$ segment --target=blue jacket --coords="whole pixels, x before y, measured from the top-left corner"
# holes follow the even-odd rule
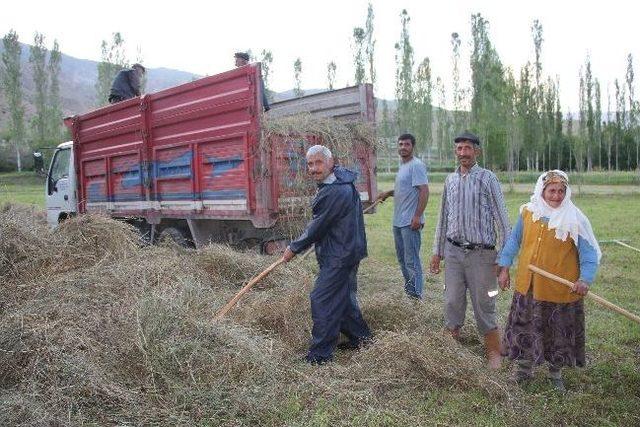
[[[132,98],[140,95],[140,79],[135,69],[125,69],[120,71],[119,71],[114,80],[111,87],[110,96],[117,96],[124,100]]]
[[[336,177],[336,181],[330,184],[320,184],[312,206],[313,217],[299,238],[291,242],[289,247],[293,253],[300,253],[314,243],[317,260],[320,266],[343,267],[356,265],[367,256],[367,247],[363,213],[359,194],[355,187],[356,173],[341,167],[336,167],[333,172]]]

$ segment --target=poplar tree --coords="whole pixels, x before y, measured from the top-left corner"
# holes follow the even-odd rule
[[[504,71],[500,60],[489,38],[489,23],[479,14],[474,14],[472,18],[472,52],[471,59],[472,81],[471,128],[478,133],[484,145],[482,159],[489,167],[505,163],[506,123],[504,110],[505,94]]]
[[[50,52],[49,59],[47,66],[47,72],[49,80],[49,85],[47,116],[47,132],[51,139],[57,142],[61,137],[62,114],[60,98],[60,86],[59,79],[61,63],[62,58],[59,46],[58,41],[54,39],[53,47]]]
[[[452,121],[446,108],[447,103],[445,86],[441,78],[437,76],[435,88],[438,95],[437,122],[437,126],[436,130],[438,151],[438,159],[440,165],[451,158],[451,151],[452,131],[451,129]],[[456,128],[455,132],[460,132]]]
[[[19,172],[22,170],[21,153],[21,149],[24,142],[25,131],[24,120],[24,110],[21,83],[21,65],[20,61],[21,49],[17,34],[14,30],[10,30],[3,38],[2,67],[2,88],[7,101],[9,112],[9,136],[15,148],[17,168]]]
[[[414,124],[413,112],[415,103],[415,95],[413,87],[413,70],[414,62],[413,49],[410,42],[409,29],[410,18],[406,9],[403,9],[400,16],[401,20],[401,30],[400,41],[395,44],[396,74],[396,87],[397,111],[396,111],[398,127],[401,132],[407,131],[413,128]]]
[[[365,48],[364,44],[365,38],[365,30],[359,27],[355,27],[353,30],[353,40],[354,62],[354,68],[355,72],[354,76],[356,86],[365,82],[365,58],[364,60]]]
[[[432,87],[430,61],[429,58],[425,58],[420,64],[417,69],[415,77],[416,99],[416,132],[418,146],[422,148],[430,148],[432,144]]]
[[[593,79],[590,58],[588,55],[585,65],[585,71],[584,88],[585,92],[584,97],[584,105],[586,110],[585,114],[586,122],[586,138],[583,137],[585,145],[587,161],[587,171],[592,171],[593,161],[592,156],[595,132],[593,102]]]
[[[628,123],[629,133],[635,142],[636,154],[636,159],[635,164],[636,170],[640,168],[639,146],[640,142],[640,131],[638,130],[639,112],[639,108],[638,104],[635,100],[634,87],[634,75],[632,54],[628,54],[627,59],[627,68],[625,77],[626,83],[626,87],[628,94],[628,103],[629,107],[628,114]]]
[[[108,104],[108,99],[112,83],[117,73],[128,66],[124,51],[124,40],[119,32],[113,33],[112,40],[108,43],[104,39],[101,44],[101,61],[97,66],[98,75],[95,87],[96,91],[96,106],[103,106]]]
[[[540,152],[543,152],[542,168],[545,169],[544,160],[544,156],[545,144],[543,127],[541,118],[543,114],[544,92],[543,84],[541,80],[542,76],[542,70],[541,53],[543,40],[543,28],[538,19],[535,19],[531,28],[534,45],[535,60],[534,65],[535,87],[534,91],[535,95],[533,99],[533,110],[530,118],[533,122],[532,131],[533,129],[533,145],[535,152],[535,168],[539,171]]]
[[[333,90],[335,85],[336,69],[336,62],[332,61],[328,63],[327,68],[327,81],[329,90]]]
[[[457,32],[453,32],[451,35],[452,59],[452,74],[453,86],[452,90],[453,104],[453,113],[452,111],[453,126],[456,132],[460,132],[467,127],[463,115],[463,109],[462,102],[463,98],[460,86],[460,72],[459,68],[460,54],[460,47],[461,41]]]
[[[601,92],[599,80],[595,78],[594,87],[595,108],[594,115],[594,137],[597,144],[598,154],[598,167],[602,170],[602,119],[601,96]]]
[[[34,36],[34,43],[30,48],[29,62],[31,67],[34,86],[34,98],[35,114],[32,121],[33,142],[38,146],[42,146],[47,138],[46,132],[47,116],[47,103],[48,83],[46,65],[47,50],[44,44],[44,36],[40,33],[36,32]]]
[[[375,92],[376,78],[376,74],[374,57],[376,40],[374,38],[374,24],[373,26],[374,16],[373,7],[371,3],[369,3],[367,13],[367,17],[365,27],[365,35],[366,45],[365,47],[367,60],[369,73],[369,81],[374,88],[374,94]]]
[[[294,69],[294,81],[295,79],[294,93],[295,97],[300,97],[304,95],[304,91],[302,89],[301,75],[302,73],[302,63],[300,57],[297,57],[293,65]]]
[[[618,79],[615,79],[614,84],[615,88],[616,108],[615,133],[614,131],[615,139],[614,137],[615,153],[615,169],[620,171],[620,160],[619,156],[620,152],[620,144],[622,143],[624,132],[624,127],[626,112],[625,99],[626,95],[624,86],[620,85]]]
[[[262,77],[267,98],[271,103],[273,100],[273,91],[270,90],[270,84],[271,69],[273,61],[273,55],[271,50],[263,49],[261,53],[261,67]]]

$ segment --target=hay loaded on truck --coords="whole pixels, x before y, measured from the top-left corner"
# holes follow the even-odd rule
[[[346,148],[343,142],[336,161],[359,172],[357,185],[363,204],[368,205],[377,193],[375,174],[375,144],[352,129],[358,126],[373,128],[376,113],[371,85],[363,85],[330,91],[276,103],[264,114],[261,103],[260,64],[253,64],[154,93],[145,95],[65,119],[74,140],[59,145],[50,165],[46,189],[47,220],[53,227],[69,216],[90,212],[101,212],[135,225],[152,241],[163,236],[199,247],[213,241],[262,246],[268,254],[286,245],[286,226],[302,216],[314,188],[300,185],[297,178],[305,171],[305,149],[316,143],[336,144],[336,135],[315,129],[308,124],[321,123],[316,129],[325,129],[333,123],[350,133]]]

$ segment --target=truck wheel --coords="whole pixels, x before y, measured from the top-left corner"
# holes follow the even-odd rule
[[[165,227],[160,233],[158,239],[159,243],[165,240],[171,241],[179,246],[187,248],[193,247],[190,241],[185,235],[184,232],[177,228],[173,227]]]

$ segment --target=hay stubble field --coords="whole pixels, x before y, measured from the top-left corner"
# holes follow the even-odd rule
[[[272,274],[257,290],[247,295],[224,323],[213,322],[213,313],[251,277],[274,260],[217,246],[195,252],[168,246],[138,248],[135,235],[125,226],[100,217],[80,218],[53,233],[45,228],[40,211],[13,204],[5,206],[0,214],[0,279],[0,425],[58,424],[203,425],[398,425],[639,425],[640,417],[640,327],[587,301],[587,368],[566,371],[567,396],[555,393],[539,369],[534,382],[522,390],[513,383],[509,364],[493,375],[484,369],[481,344],[471,323],[464,327],[462,345],[442,334],[442,278],[427,274],[424,304],[410,302],[403,295],[390,226],[392,203],[386,203],[366,218],[370,257],[361,264],[359,286],[363,313],[378,337],[375,344],[359,352],[338,352],[335,364],[314,368],[301,363],[310,330],[308,296],[316,266],[314,260],[290,264]],[[574,200],[590,218],[599,240],[623,238],[640,247],[640,227],[637,223],[640,197],[632,194],[575,196]],[[640,314],[640,253],[606,243],[594,292],[634,312]],[[0,176],[0,202],[19,202],[42,206],[42,194],[36,177]],[[429,259],[440,194],[435,190],[428,205],[422,252],[425,271]],[[514,221],[519,205],[528,199],[526,192],[506,195],[510,216]],[[498,295],[500,322],[506,318],[511,292]]]

